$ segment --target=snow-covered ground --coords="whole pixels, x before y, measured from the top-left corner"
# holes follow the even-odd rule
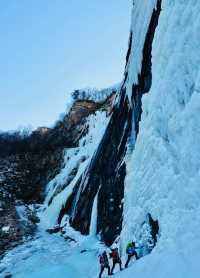
[[[99,253],[106,249],[108,253],[110,249],[107,249],[99,242],[97,237],[91,236],[83,236],[70,228],[67,230],[67,234],[76,238],[77,243],[69,242],[65,240],[59,235],[49,235],[44,229],[43,223],[40,223],[37,235],[36,235],[35,239],[16,248],[9,252],[4,258],[0,264],[0,277],[4,277],[10,273],[14,278],[90,278],[97,278],[99,274]],[[101,278],[107,277],[107,271],[105,271]],[[116,266],[115,273],[119,272],[118,266]],[[131,266],[134,266],[133,261]],[[110,264],[111,266],[111,259]]]
[[[5,277],[6,274],[11,274],[17,278],[45,278],[43,277],[52,278],[58,278],[93,277],[98,270],[98,262],[95,258],[98,250],[99,243],[95,238],[83,237],[74,231],[72,236],[76,233],[76,239],[79,243],[74,243],[68,242],[59,235],[50,235],[44,230],[43,223],[41,223],[37,234],[34,240],[28,242],[10,251],[4,258],[0,264],[0,271],[5,269],[2,273],[0,272],[0,277]],[[88,252],[80,253],[80,250],[88,249]],[[87,263],[93,261],[92,265]],[[68,235],[71,235],[71,230]]]

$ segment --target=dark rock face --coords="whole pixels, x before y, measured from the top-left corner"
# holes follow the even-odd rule
[[[11,274],[7,274],[4,278],[12,278],[12,275]]]
[[[142,244],[138,250],[139,257],[142,257],[148,255],[146,254],[150,254],[156,245],[159,235],[159,223],[157,219],[155,220],[150,213],[148,213],[145,218],[143,222],[140,224],[140,228],[138,229],[137,230],[137,238],[138,242],[142,242]]]
[[[38,217],[35,215],[35,211],[30,209],[28,206],[22,206],[23,210],[23,219],[21,219],[18,213],[14,204],[7,194],[1,191],[0,196],[0,252],[0,259],[5,251],[12,248],[25,241],[32,238],[36,229],[36,225],[39,221]]]
[[[128,139],[130,135],[132,124],[132,110],[129,105],[125,90],[122,90],[120,102],[119,106],[115,106],[109,124],[98,149],[93,158],[89,167],[84,175],[85,179],[81,178],[76,185],[72,194],[61,211],[58,220],[59,224],[66,213],[70,215],[70,222],[73,227],[85,234],[89,233],[93,201],[98,191],[98,206],[97,229],[97,233],[100,233],[102,239],[107,245],[111,245],[114,239],[118,236],[121,231],[123,207],[122,200],[124,196],[124,181],[126,173],[126,166],[123,160],[126,153],[126,147]]]
[[[89,100],[77,100],[74,104],[69,114],[66,115],[63,120],[57,123],[54,129],[49,135],[49,142],[53,142],[54,144],[55,145],[62,146],[64,141],[68,148],[71,147],[75,147],[77,146],[79,141],[82,137],[82,136],[86,134],[87,130],[86,126],[85,125],[86,118],[90,115],[101,109],[102,110],[107,111],[107,113],[110,113],[110,109],[112,105],[112,102],[114,98],[114,92],[109,98],[102,102],[97,103],[93,101]]]
[[[10,194],[12,201],[21,200],[26,203],[39,203],[44,199],[42,194],[47,181],[49,180],[58,173],[61,166],[62,158],[62,150],[58,150],[56,151],[50,151],[46,153],[41,152],[37,153],[23,153],[6,157],[0,160],[0,165],[1,171],[3,178],[0,182],[0,186],[6,190]]]
[[[59,226],[55,226],[57,227],[50,228],[46,230],[49,234],[52,234],[57,233],[62,231],[62,228]]]
[[[30,211],[27,206],[25,216],[28,221],[22,222],[16,208],[19,203],[24,205],[42,202],[44,189],[47,181],[52,178],[55,174],[59,172],[62,161],[62,150],[58,151],[45,153],[41,152],[31,153],[21,153],[0,158],[0,204],[3,206],[0,206],[1,211],[0,214],[0,256],[4,254],[4,252],[27,240],[32,238],[36,230],[36,225],[39,221],[35,214]],[[4,233],[2,229],[4,226],[10,229]]]
[[[122,86],[118,103],[114,108],[109,124],[97,151],[93,158],[89,168],[85,174],[77,183],[71,196],[70,196],[62,210],[58,220],[60,222],[65,213],[70,214],[70,221],[72,226],[84,234],[88,234],[90,226],[92,209],[95,196],[98,192],[98,205],[97,228],[97,233],[100,233],[102,239],[107,245],[111,245],[117,236],[120,234],[122,223],[123,206],[122,201],[124,194],[124,181],[126,173],[126,166],[123,160],[125,155],[128,141],[131,131],[133,117],[135,122],[135,131],[136,137],[139,131],[139,126],[142,110],[141,98],[143,94],[148,92],[151,86],[152,77],[151,68],[151,55],[153,39],[161,10],[161,1],[158,0],[156,9],[154,9],[148,30],[143,50],[143,59],[141,72],[138,77],[139,83],[132,86],[132,100],[134,105],[133,109],[130,108],[126,94],[126,90],[124,86],[128,76],[129,72],[125,74],[124,84]],[[134,33],[131,33],[129,47],[127,55],[127,64],[129,59],[131,50]]]
[[[152,214],[148,214],[149,226],[150,224],[151,230],[151,234],[153,241],[153,247],[155,246],[157,242],[157,238],[159,234],[159,224],[158,220],[154,220],[151,215]]]
[[[132,46],[132,44],[133,34],[131,30],[129,41],[129,44],[127,53],[126,58],[126,67],[127,65],[127,64],[129,60],[131,52]]]
[[[12,202],[11,201],[10,203],[8,198],[6,202],[1,201],[0,212],[0,258],[6,249],[16,246],[17,242],[21,241],[23,236],[23,235],[20,229],[20,226],[19,219],[16,212],[15,208]],[[1,198],[2,200],[2,195]]]
[[[96,154],[94,156],[86,176],[86,181],[81,182],[75,189],[76,192],[73,192],[73,196],[75,197],[80,186],[86,189],[81,193],[77,203],[75,205],[75,198],[71,206],[75,208],[71,215],[71,225],[85,234],[89,233],[90,220],[94,198],[99,190],[98,202],[97,232],[101,234],[102,238],[108,245],[112,244],[114,238],[118,235],[121,230],[123,206],[121,202],[124,195],[123,183],[126,173],[125,163],[122,162],[126,151],[126,144],[131,128],[131,124],[132,112],[128,105],[128,99],[125,100],[125,91],[124,91],[121,103],[122,107],[115,107],[108,127]]]

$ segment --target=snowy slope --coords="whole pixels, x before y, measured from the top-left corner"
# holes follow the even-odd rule
[[[0,263],[0,277],[3,278],[7,275],[14,275],[11,277],[20,278],[28,278],[26,277],[35,278],[75,278],[82,277],[84,278],[97,276],[98,268],[98,263],[96,259],[100,245],[95,238],[83,237],[76,232],[76,239],[80,241],[77,243],[72,243],[65,240],[58,235],[50,235],[43,230],[43,223],[41,223],[36,238],[30,242],[28,242],[14,249],[8,253]],[[82,253],[80,251],[87,248],[88,252]],[[88,263],[92,261],[92,265]]]

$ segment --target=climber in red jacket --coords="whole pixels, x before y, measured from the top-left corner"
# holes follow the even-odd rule
[[[119,264],[120,268],[120,272],[122,269],[122,264],[119,254],[118,248],[114,248],[113,250],[112,248],[112,253],[110,253],[110,257],[112,258],[113,262],[112,270],[111,271],[111,275],[112,275],[116,264]]]

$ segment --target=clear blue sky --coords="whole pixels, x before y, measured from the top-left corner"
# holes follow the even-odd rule
[[[132,0],[0,0],[0,98],[1,102],[0,109],[0,130],[14,129],[31,124],[34,128],[45,125],[51,125],[65,109],[65,105],[68,93],[76,88],[91,87],[104,88],[122,80],[128,41],[131,7]]]

